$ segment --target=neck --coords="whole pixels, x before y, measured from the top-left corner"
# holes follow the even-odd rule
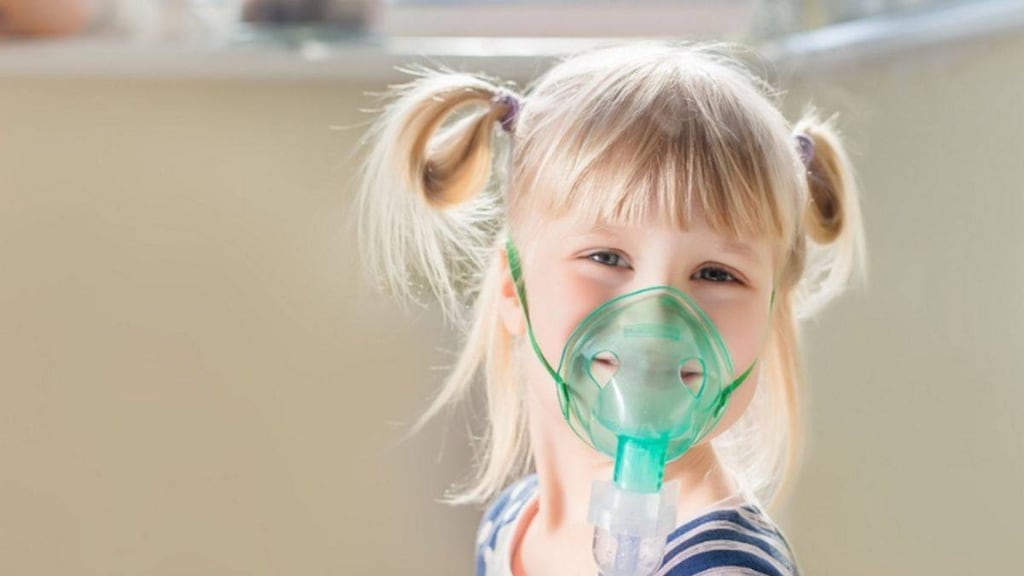
[[[529,412],[529,435],[538,477],[538,487],[541,504],[534,521],[545,534],[586,535],[592,534],[592,529],[586,522],[592,481],[597,479],[610,480],[613,472],[613,461],[585,444],[570,428],[559,412],[551,413],[549,406],[542,406],[531,394]]]

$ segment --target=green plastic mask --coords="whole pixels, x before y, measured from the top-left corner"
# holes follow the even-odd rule
[[[597,307],[579,323],[565,344],[557,370],[552,368],[537,345],[530,322],[519,255],[510,239],[506,243],[511,273],[525,314],[532,348],[557,384],[562,414],[576,434],[593,448],[615,459],[614,482],[623,489],[644,493],[660,491],[665,464],[677,458],[713,430],[720,419],[732,393],[746,380],[756,361],[734,380],[730,353],[711,320],[689,296],[672,286],[654,286],[618,296]]]

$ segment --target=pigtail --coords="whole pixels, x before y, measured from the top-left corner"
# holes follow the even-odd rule
[[[850,161],[835,124],[836,114],[822,121],[813,107],[808,106],[794,128],[795,133],[810,138],[813,151],[806,167],[808,196],[803,215],[803,227],[807,235],[798,244],[805,244],[805,257],[802,262],[801,277],[797,285],[795,306],[798,318],[810,317],[843,291],[851,280],[866,278],[866,253],[859,201],[859,192]]]
[[[432,293],[451,322],[460,322],[467,302],[474,294],[498,229],[503,225],[501,195],[490,188],[494,127],[509,106],[494,98],[504,89],[483,78],[470,74],[421,68],[405,70],[418,78],[404,84],[390,86],[393,100],[384,108],[359,144],[370,148],[362,167],[358,195],[358,232],[364,269],[381,290],[403,301],[418,301],[422,292]]]
[[[418,302],[421,292],[428,291],[439,302],[447,319],[463,331],[462,350],[430,404],[399,439],[405,442],[439,413],[465,399],[478,375],[482,372],[488,389],[488,430],[483,440],[488,449],[471,486],[448,492],[441,502],[452,504],[480,503],[500,489],[507,478],[525,465],[528,450],[521,386],[511,386],[510,345],[497,309],[502,270],[499,232],[505,229],[505,206],[500,187],[491,184],[505,181],[510,146],[500,146],[494,134],[496,125],[511,133],[520,99],[511,91],[476,75],[419,68],[407,70],[418,78],[390,88],[392,100],[380,113],[360,144],[370,148],[362,168],[358,199],[358,233],[365,272],[379,283],[379,288],[405,302]]]
[[[799,233],[794,237],[790,253],[780,279],[781,290],[776,296],[771,335],[766,351],[762,377],[769,386],[759,386],[752,404],[737,424],[718,440],[728,463],[741,471],[747,486],[774,509],[787,500],[793,487],[793,472],[799,469],[803,459],[805,415],[800,401],[805,374],[800,353],[799,320],[811,316],[843,291],[852,279],[864,277],[865,248],[857,187],[850,162],[835,124],[835,114],[823,122],[813,107],[808,107],[794,127],[793,164],[806,178],[806,188],[797,195],[804,202]]]

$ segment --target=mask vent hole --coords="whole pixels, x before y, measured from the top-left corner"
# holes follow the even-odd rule
[[[690,358],[682,363],[680,369],[680,380],[695,396],[700,394],[706,378],[703,362],[697,358]]]
[[[589,369],[591,378],[598,386],[602,388],[610,382],[619,368],[619,363],[615,355],[608,351],[603,351],[593,356],[590,363]]]

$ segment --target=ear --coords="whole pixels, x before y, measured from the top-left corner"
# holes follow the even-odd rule
[[[501,262],[500,285],[498,297],[499,301],[498,305],[502,321],[507,331],[514,336],[522,336],[526,330],[525,317],[518,296],[514,281],[510,271],[507,251],[503,248],[501,252]]]

